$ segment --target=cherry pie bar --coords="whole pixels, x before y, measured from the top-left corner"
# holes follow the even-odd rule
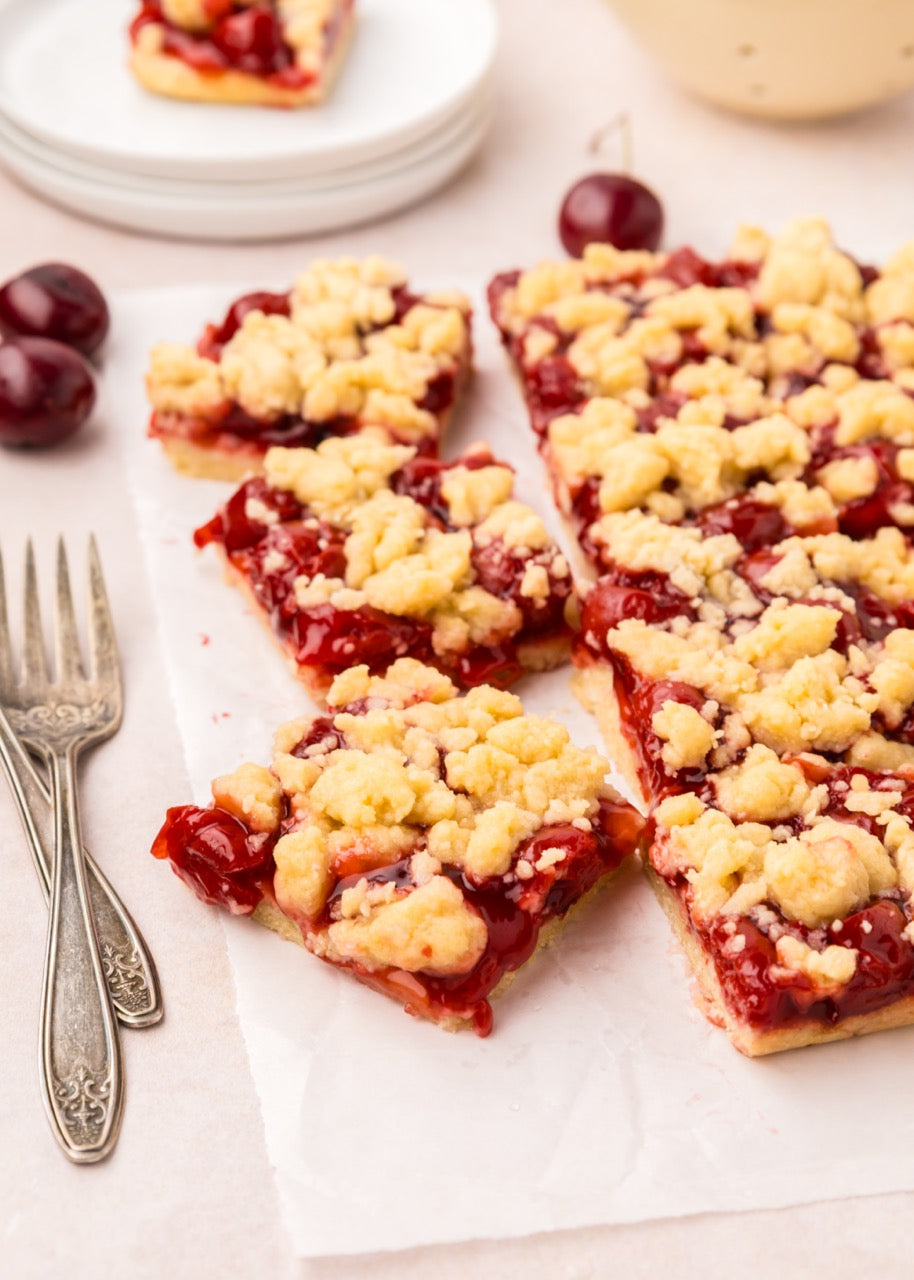
[[[655,804],[670,792],[702,784],[706,773],[731,767],[760,745],[777,757],[812,752],[875,770],[914,765],[914,554],[899,529],[883,528],[871,539],[854,540],[841,533],[789,538],[746,555],[733,534],[704,535],[697,529],[666,525],[653,515],[629,511],[607,519],[611,565],[585,598],[576,650],[576,688],[583,702],[595,712],[614,760],[642,805]]]
[[[575,654],[577,692],[597,716],[612,755],[649,817],[648,873],[692,960],[707,1011],[748,1055],[914,1022],[914,925],[911,907],[914,795],[914,246],[897,254],[882,271],[861,265],[835,247],[825,223],[803,219],[775,238],[746,229],[725,263],[712,265],[688,250],[653,256],[592,245],[579,260],[497,277],[490,288],[491,310],[521,376],[530,416],[556,495],[595,579],[584,599]]]
[[[433,454],[469,371],[471,356],[470,307],[465,297],[455,293],[415,295],[399,267],[378,257],[314,261],[286,293],[255,292],[236,299],[221,322],[206,325],[196,346],[163,342],[152,349],[146,383],[152,411],[148,434],[160,440],[177,469],[193,475],[237,480],[259,467],[269,446],[313,446],[329,436],[352,435],[369,426],[389,439]]]
[[[469,1027],[486,1036],[492,1025],[490,999],[550,936],[567,912],[637,847],[644,820],[604,782],[608,766],[595,750],[573,747],[564,726],[525,713],[516,696],[484,685],[461,697],[448,677],[407,657],[378,677],[359,665],[340,674],[329,689],[327,713],[296,720],[279,728],[271,769],[248,763],[213,782],[211,806],[171,808],[152,848],[203,900],[256,919],[403,1004],[407,1011],[453,1029]]]
[[[164,96],[214,103],[294,107],[320,103],[328,94],[344,61],[354,24],[354,0],[144,0],[130,27],[130,66],[138,81],[147,89]]]
[[[506,686],[525,672],[555,667],[568,656],[576,601],[568,563],[549,536],[541,519],[528,507],[512,499],[513,472],[480,446],[449,463],[420,455],[413,446],[389,444],[368,433],[324,440],[315,450],[274,447],[266,454],[263,476],[249,478],[194,537],[199,547],[214,543],[223,555],[231,579],[244,589],[310,691],[319,698],[336,675],[352,665],[365,664],[373,673],[406,656],[437,665],[465,688],[486,682]]]
[[[873,772],[806,754],[781,758],[760,744],[749,749],[741,762],[707,778],[701,786],[666,797],[651,817],[650,877],[695,969],[709,1016],[727,1029],[735,1045],[750,1056],[914,1023],[914,829],[914,775]]]
[[[640,507],[671,523],[694,523],[713,532],[733,531],[745,545],[763,545],[792,533],[825,532],[834,527],[861,537],[886,523],[914,527],[914,453],[914,311],[914,246],[897,254],[881,273],[857,263],[834,247],[825,223],[801,219],[773,240],[756,230],[744,229],[725,263],[712,265],[687,249],[671,254],[623,253],[605,245],[588,246],[584,258],[497,276],[489,288],[491,310],[521,377],[531,419],[561,508],[592,562],[601,563],[590,532],[604,514]]]

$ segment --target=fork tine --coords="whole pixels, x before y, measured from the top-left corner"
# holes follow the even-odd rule
[[[89,577],[89,648],[93,678],[120,683],[120,668],[116,638],[96,542],[94,535],[90,535],[88,551]]]
[[[0,554],[0,695],[10,690],[13,680],[13,662],[7,609],[3,561]]]
[[[43,638],[33,544],[29,538],[26,545],[25,564],[24,630],[22,664],[23,675],[26,683],[46,684],[48,680],[47,658]]]
[[[85,679],[80,652],[78,633],[70,585],[68,564],[64,540],[59,537],[57,545],[57,570],[54,619],[55,653],[57,677],[60,682]]]

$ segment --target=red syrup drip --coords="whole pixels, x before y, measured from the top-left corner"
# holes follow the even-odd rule
[[[244,823],[225,810],[213,807],[180,806],[168,809],[164,823],[153,843],[152,852],[155,857],[169,860],[174,871],[203,902],[224,907],[233,914],[250,915],[264,897],[264,885],[271,885],[274,869],[273,852],[276,836],[252,833]]]
[[[145,0],[140,12],[131,24],[130,34],[134,43],[141,28],[152,22],[164,27],[162,52],[180,59],[202,75],[219,74],[230,70],[262,77],[278,87],[294,89],[301,88],[312,82],[315,76],[297,67],[294,50],[284,41],[282,23],[271,5],[231,6],[229,11],[218,18],[206,33],[189,32],[169,22],[158,0]]]

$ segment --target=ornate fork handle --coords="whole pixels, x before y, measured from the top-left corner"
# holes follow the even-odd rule
[[[110,996],[119,1020],[125,1025],[140,1027],[155,1025],[163,1016],[163,1004],[155,965],[141,932],[113,888],[88,853],[84,850],[88,891],[103,968]],[[0,763],[5,769],[45,896],[50,894],[52,855],[54,845],[53,812],[48,791],[16,737],[9,719],[0,707]]]
[[[80,842],[75,777],[75,744],[58,749],[42,749],[49,768],[54,811],[57,855],[53,863],[50,902],[50,918],[40,1021],[41,1079],[46,1106],[59,1140],[72,1160],[80,1162],[97,1161],[107,1154],[116,1142],[123,1106],[123,1075],[119,1039],[96,942]]]

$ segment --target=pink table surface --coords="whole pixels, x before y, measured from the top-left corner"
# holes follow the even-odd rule
[[[713,253],[724,249],[738,221],[754,221],[774,228],[796,213],[824,213],[850,249],[877,260],[914,234],[909,146],[914,127],[912,95],[846,120],[814,126],[776,125],[724,116],[684,95],[639,51],[600,0],[500,0],[503,29],[494,129],[482,151],[461,175],[421,205],[376,224],[317,238],[251,245],[182,242],[141,236],[94,223],[45,203],[0,172],[0,278],[51,257],[78,263],[108,289],[214,280],[253,286],[289,279],[309,257],[321,254],[379,252],[406,262],[416,282],[445,286],[449,274],[479,277],[559,253],[554,220],[561,193],[574,178],[598,164],[618,166],[618,156],[595,162],[587,147],[600,128],[624,110],[632,118],[636,172],[663,194],[668,216],[667,244],[690,242]],[[307,1261],[292,1258],[266,1177],[265,1150],[251,1106],[252,1090],[241,1044],[233,1042],[227,1069],[245,1118],[235,1143],[214,1149],[213,1159],[244,1159],[231,1180],[220,1170],[230,1190],[203,1226],[212,1241],[208,1254],[190,1223],[156,1222],[156,1206],[120,1203],[93,1191],[88,1170],[77,1200],[59,1200],[53,1214],[59,1240],[79,1213],[80,1255],[59,1246],[53,1254],[83,1277],[155,1275],[158,1249],[172,1276],[300,1275],[311,1280],[441,1280],[471,1275],[561,1280],[742,1276],[759,1266],[783,1276],[831,1275],[835,1280],[879,1271],[882,1276],[905,1275],[914,1195],[867,1196],[776,1211],[706,1216],[417,1250],[403,1254]],[[0,1207],[0,1234],[15,1277],[63,1274],[51,1266],[47,1238]],[[105,1224],[113,1214],[136,1232],[133,1252],[115,1259],[105,1244]],[[15,1145],[3,1151],[4,1178],[15,1179]],[[46,1158],[53,1182],[59,1159],[48,1138]],[[901,1118],[881,1116],[874,1098],[873,1124],[894,1123]],[[220,1231],[219,1211],[236,1230]],[[205,1255],[219,1268],[200,1270]]]

